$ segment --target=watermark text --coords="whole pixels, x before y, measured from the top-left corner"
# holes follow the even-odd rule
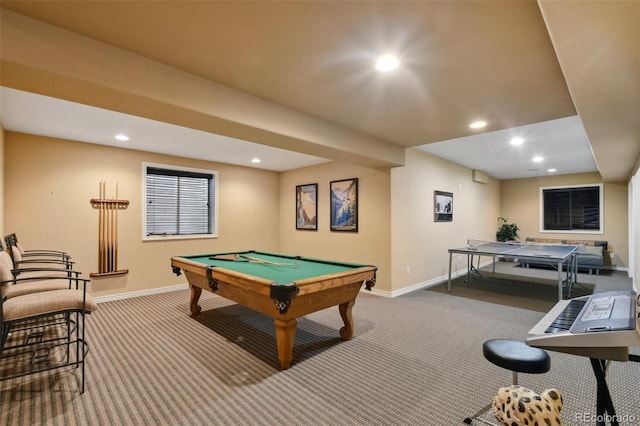
[[[614,422],[614,421],[623,424],[638,424],[636,423],[640,418],[636,415],[627,413],[625,414],[618,414],[612,415],[607,413],[601,414],[590,413],[584,412],[586,413],[575,413],[575,420],[579,422],[586,423],[599,423],[610,424]]]

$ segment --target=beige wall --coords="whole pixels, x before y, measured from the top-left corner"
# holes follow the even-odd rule
[[[630,275],[632,278],[636,292],[640,292],[640,170],[636,169],[635,174],[629,182],[629,195],[631,203],[629,211],[631,216],[629,222],[629,234],[631,241],[630,248],[632,251],[632,259],[630,263]]]
[[[303,251],[305,255],[375,265],[379,268],[377,274],[376,292],[382,291],[387,292],[391,290],[391,260],[390,203],[390,172],[386,169],[374,169],[338,162],[334,162],[321,165],[299,169],[282,173],[280,185],[280,225],[281,235],[280,248],[282,252],[293,254]],[[358,232],[331,232],[329,216],[329,187],[332,180],[350,179],[358,177],[359,205],[359,215]],[[295,228],[295,186],[312,183],[318,183],[318,231],[300,231]]]
[[[2,244],[4,248],[4,244],[4,186],[5,175],[4,170],[5,156],[4,143],[5,133],[3,128],[0,124],[0,238],[3,238]]]
[[[97,271],[97,240],[98,212],[91,207],[90,199],[99,197],[99,181],[107,180],[107,197],[115,197],[115,184],[118,183],[118,198],[130,200],[130,206],[119,214],[119,269],[128,269],[130,273],[118,278],[95,279],[92,284],[92,294],[101,296],[132,292],[185,283],[184,275],[178,278],[170,270],[170,256],[240,249],[277,250],[279,245],[279,231],[277,226],[279,214],[279,177],[278,173],[237,166],[193,160],[102,146],[7,132],[5,136],[5,165],[6,199],[4,213],[5,232],[15,232],[26,248],[54,248],[69,251],[77,263],[75,268],[87,274]],[[219,239],[142,242],[142,165],[144,161],[164,164],[217,170],[219,174]]]
[[[472,181],[472,170],[432,156],[416,149],[409,149],[406,153],[406,166],[392,169],[391,180],[392,290],[397,294],[399,290],[422,287],[442,281],[448,274],[448,249],[466,245],[468,239],[494,240],[500,203],[499,182],[491,177],[486,185]],[[453,192],[453,222],[434,222],[433,214],[434,210],[433,199],[435,190]],[[455,256],[453,270],[466,269],[466,257]]]
[[[501,182],[501,203],[500,210],[502,215],[508,218],[510,222],[517,223],[520,228],[519,234],[522,240],[528,237],[563,238],[594,240],[607,240],[609,244],[609,251],[614,253],[614,258],[604,260],[621,269],[628,267],[628,190],[627,185],[619,184],[605,183],[603,187],[604,205],[604,234],[588,233],[579,234],[539,232],[539,187],[602,183],[599,173],[586,173],[582,174],[552,176],[538,178],[506,180]]]

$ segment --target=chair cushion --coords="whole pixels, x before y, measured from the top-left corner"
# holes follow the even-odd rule
[[[29,294],[11,298],[4,301],[2,306],[3,310],[3,321],[7,322],[20,320],[33,317],[61,312],[78,311],[84,310],[89,313],[98,309],[94,299],[90,295],[86,295],[86,304],[83,304],[83,290],[66,290],[56,290]]]
[[[493,339],[483,342],[483,354],[487,360],[498,366],[512,371],[535,374],[544,373],[550,370],[550,357],[543,349],[531,347],[520,341],[505,339]]]
[[[69,290],[69,282],[61,279],[62,280],[38,280],[26,282],[22,282],[9,286],[8,287],[4,294],[8,298],[16,297],[39,292],[58,290]]]

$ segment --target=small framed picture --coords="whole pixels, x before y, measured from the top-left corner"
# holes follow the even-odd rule
[[[434,191],[434,222],[447,222],[452,221],[453,217],[453,193],[440,191]]]
[[[358,232],[358,179],[356,178],[342,180],[334,181],[330,181],[330,231],[336,231]]]
[[[296,230],[317,230],[317,197],[318,187],[317,183],[301,185],[296,186]]]

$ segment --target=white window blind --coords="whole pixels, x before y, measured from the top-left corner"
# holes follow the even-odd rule
[[[214,218],[215,182],[215,176],[210,174],[184,170],[167,169],[148,166],[146,170],[146,236],[190,235],[213,234],[215,216]]]

